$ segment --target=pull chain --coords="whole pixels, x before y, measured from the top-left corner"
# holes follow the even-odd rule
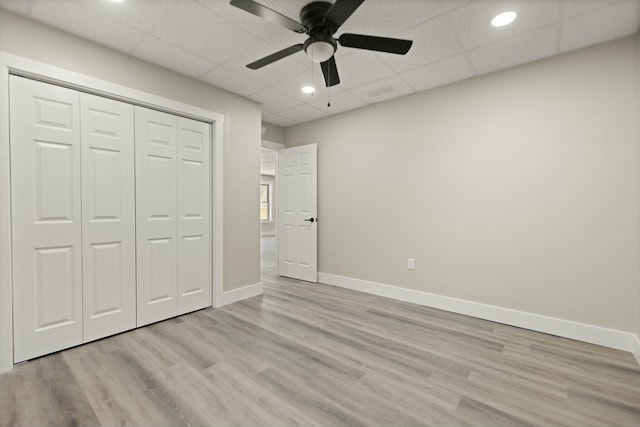
[[[330,71],[331,73],[331,68],[329,65],[327,68],[327,76],[328,84],[327,88],[328,100],[327,107],[330,108],[331,106],[331,76]]]
[[[313,96],[315,95],[315,91],[314,74],[314,63],[315,62],[311,61],[311,85],[314,89],[312,93],[311,92],[311,96]],[[313,50],[313,45],[312,48]]]

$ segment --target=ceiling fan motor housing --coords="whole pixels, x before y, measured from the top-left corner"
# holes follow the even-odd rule
[[[301,9],[300,16],[301,22],[307,30],[307,34],[312,36],[316,33],[321,32],[328,35],[333,35],[337,29],[332,23],[324,21],[327,13],[332,6],[332,3],[321,1],[315,1],[317,2],[312,2],[306,5]]]
[[[304,26],[309,37],[304,44],[304,51],[316,62],[323,62],[332,57],[337,48],[337,44],[335,40],[332,36],[337,29],[332,23],[326,21],[325,17],[332,5],[330,2],[319,1],[312,2],[303,7],[300,13],[300,17],[301,21]]]

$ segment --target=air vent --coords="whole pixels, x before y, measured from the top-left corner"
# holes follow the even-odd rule
[[[396,90],[393,86],[387,86],[371,91],[367,92],[368,95],[373,98],[376,97],[393,92]]]

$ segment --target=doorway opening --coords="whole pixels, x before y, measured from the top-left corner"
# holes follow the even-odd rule
[[[278,150],[284,148],[284,145],[262,140],[261,159],[260,203],[259,207],[260,211],[260,221],[261,237],[260,241],[261,255],[261,272],[263,276],[277,276],[277,209],[276,202],[277,198],[276,177]]]

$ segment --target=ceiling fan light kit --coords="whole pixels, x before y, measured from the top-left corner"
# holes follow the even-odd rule
[[[322,1],[314,1],[304,6],[300,13],[300,23],[252,0],[231,0],[230,4],[269,21],[282,26],[297,33],[305,33],[308,37],[305,42],[288,47],[258,60],[247,65],[251,69],[258,69],[303,50],[315,62],[320,63],[326,87],[330,87],[340,83],[338,72],[334,55],[339,46],[405,55],[412,46],[412,41],[408,40],[357,34],[344,33],[337,38],[332,37],[341,26],[365,0],[337,0],[333,3]]]
[[[337,44],[332,37],[324,35],[317,35],[319,36],[310,37],[304,44],[304,50],[314,62],[324,62],[330,59],[334,54],[337,48]]]

